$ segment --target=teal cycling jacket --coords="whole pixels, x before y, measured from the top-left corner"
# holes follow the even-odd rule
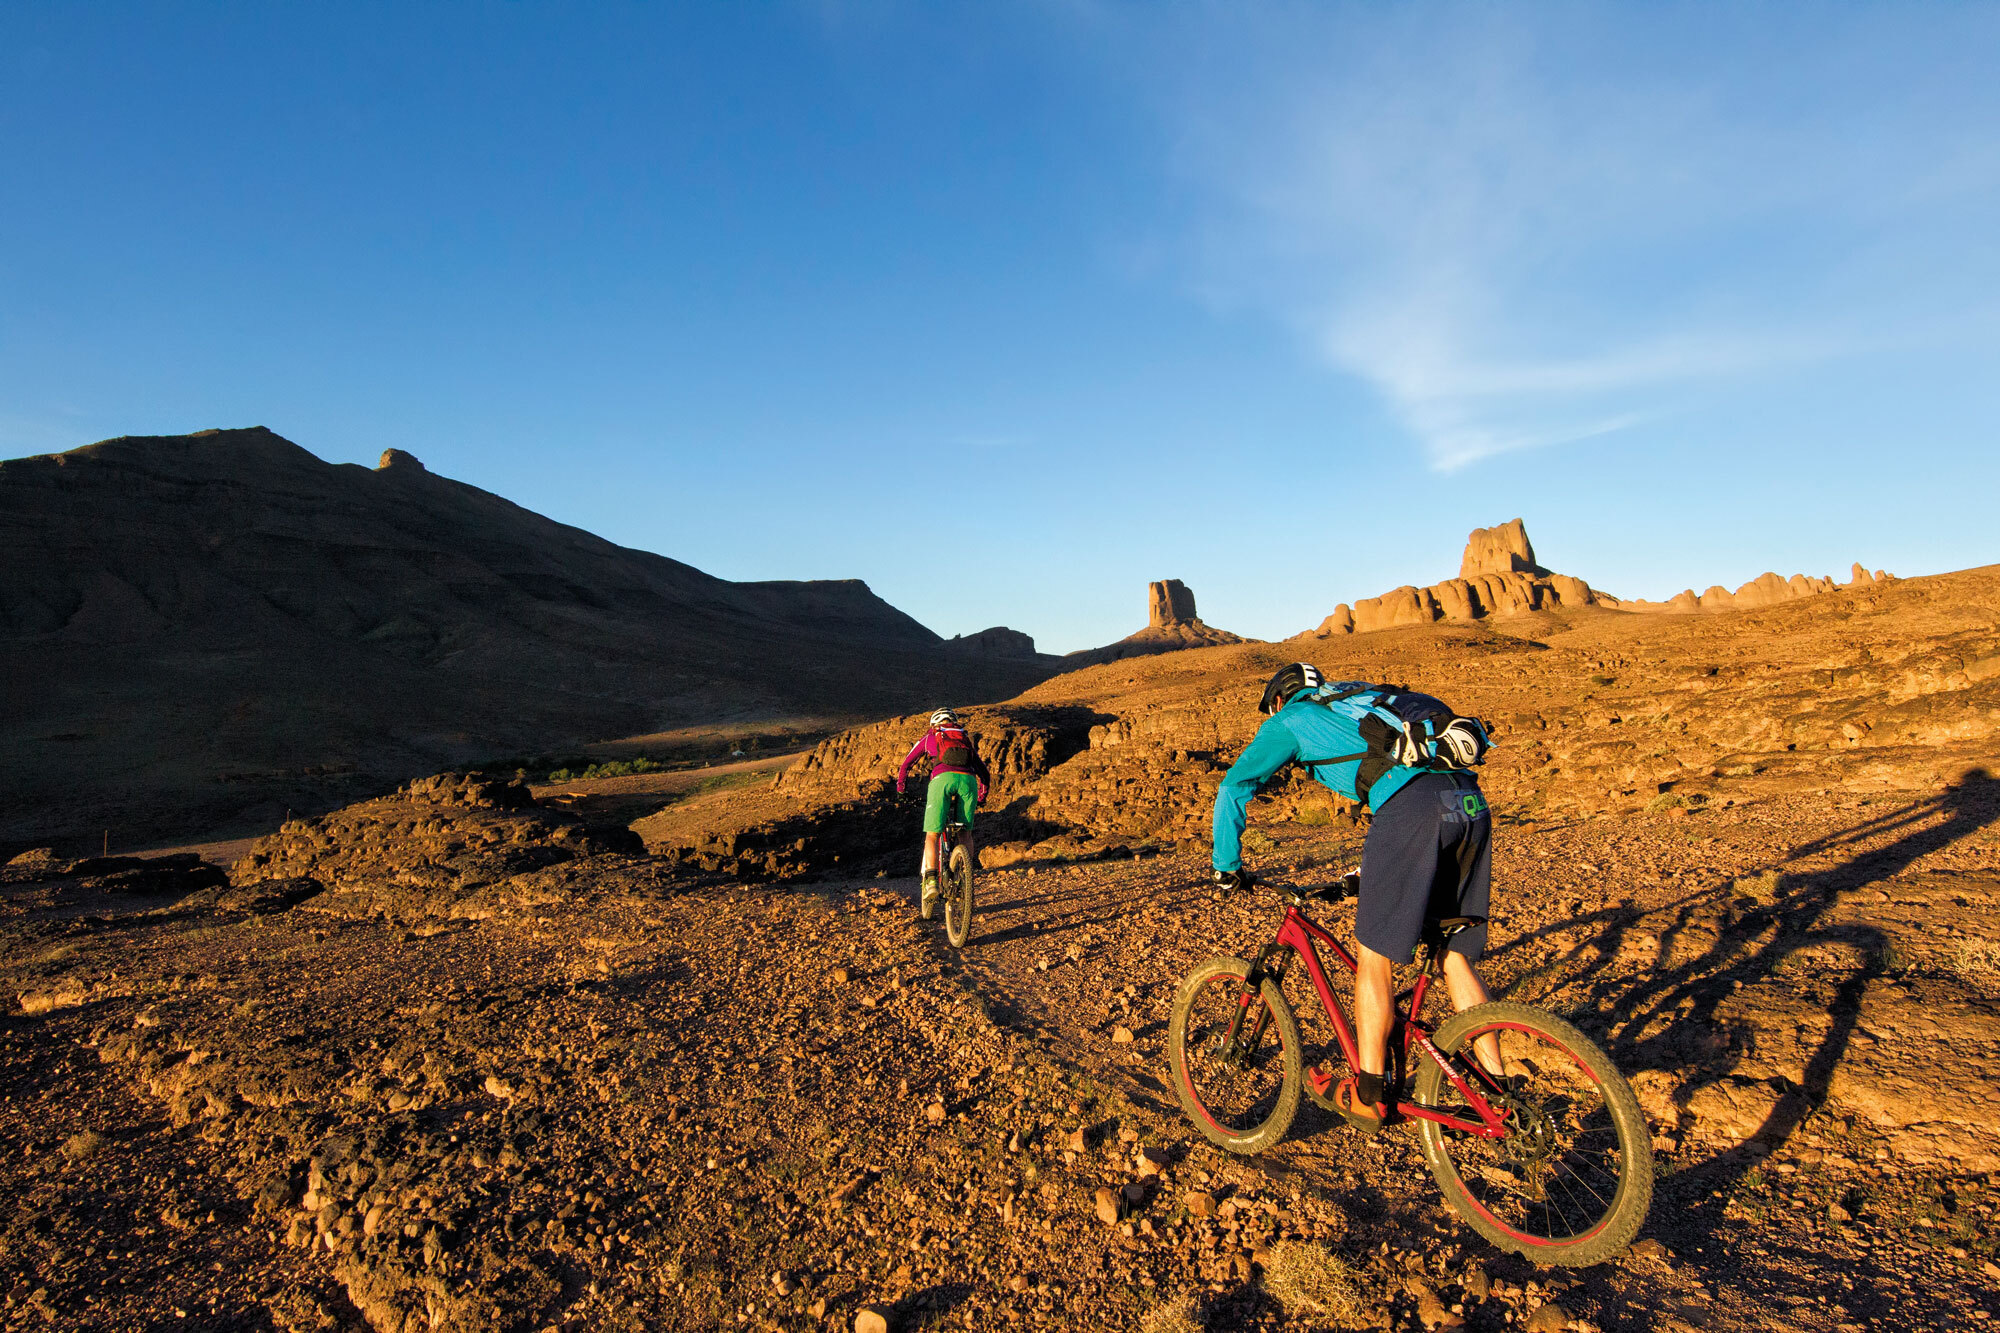
[[[1231,872],[1240,868],[1240,839],[1246,824],[1246,807],[1260,785],[1292,761],[1361,754],[1369,748],[1354,719],[1299,697],[1264,722],[1250,744],[1225,775],[1214,803],[1212,864],[1217,871]],[[1395,765],[1376,778],[1369,791],[1368,809],[1376,812],[1405,785],[1428,770]],[[1359,800],[1355,781],[1361,762],[1358,758],[1336,765],[1322,765],[1311,770],[1319,782],[1349,800]]]

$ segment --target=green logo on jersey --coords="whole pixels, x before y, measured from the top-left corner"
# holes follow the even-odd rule
[[[1485,813],[1488,808],[1487,804],[1482,795],[1476,792],[1468,792],[1461,795],[1461,808],[1468,819],[1476,818]]]

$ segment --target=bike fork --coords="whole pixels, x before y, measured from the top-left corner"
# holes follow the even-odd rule
[[[1286,947],[1273,942],[1260,950],[1244,979],[1237,1009],[1230,1022],[1222,1052],[1223,1061],[1232,1064],[1239,1062],[1259,1045],[1270,1018],[1268,1007],[1259,1006],[1257,1018],[1246,1038],[1243,1029],[1244,1015],[1260,1000],[1262,983],[1267,977],[1282,982],[1287,962],[1283,955],[1287,952]],[[1280,955],[1275,967],[1269,962],[1274,953]]]

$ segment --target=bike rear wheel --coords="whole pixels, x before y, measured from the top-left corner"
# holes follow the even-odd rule
[[[1295,1019],[1277,983],[1266,977],[1254,993],[1246,985],[1251,965],[1241,958],[1220,957],[1201,964],[1182,982],[1172,1012],[1168,1037],[1168,1058],[1176,1092],[1188,1117],[1210,1141],[1236,1154],[1256,1154],[1280,1142],[1296,1115],[1303,1083],[1300,1039]]]
[[[963,844],[953,844],[947,863],[947,872],[940,886],[943,902],[944,922],[948,941],[955,948],[963,947],[968,940],[974,905],[974,873],[971,858]]]
[[[1542,1265],[1586,1265],[1604,1261],[1628,1246],[1647,1215],[1654,1183],[1650,1133],[1630,1086],[1601,1049],[1573,1025],[1529,1005],[1491,1001],[1456,1015],[1438,1030],[1434,1043],[1472,1082],[1475,1040],[1490,1033],[1500,1042],[1504,1072],[1517,1083],[1507,1102],[1505,1138],[1488,1139],[1424,1120],[1421,1129],[1423,1154],[1449,1205],[1490,1242]],[[1436,1063],[1425,1061],[1416,1081],[1415,1102],[1477,1120]]]

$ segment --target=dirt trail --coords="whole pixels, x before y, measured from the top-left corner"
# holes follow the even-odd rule
[[[802,757],[803,750],[654,772],[536,784],[531,789],[536,798],[562,807],[597,822],[633,824],[675,804],[706,792],[725,791],[753,785],[792,766]]]
[[[1806,802],[1775,804],[1731,825],[1656,819],[1500,832],[1494,947],[1484,968],[1498,995],[1556,1009],[1596,1036],[1639,1084],[1655,1124],[1662,1177],[1641,1250],[1655,1257],[1545,1280],[1541,1291],[1604,1327],[1905,1327],[1993,1313],[1997,1140],[1986,1108],[1962,1103],[1964,1088],[2000,1086],[1990,952],[1974,915],[2000,893],[1990,849],[2000,809],[1990,782],[1937,802],[1830,812]],[[1368,1144],[1307,1102],[1288,1141],[1260,1160],[1227,1162],[1191,1134],[1166,1083],[1165,1022],[1179,976],[1208,955],[1251,955],[1277,925],[1275,898],[1219,901],[1203,885],[1199,857],[990,873],[964,975],[1000,1021],[1146,1112],[1151,1132],[1190,1144],[1190,1165],[1283,1194],[1335,1202],[1349,1223],[1343,1253],[1442,1247],[1500,1273],[1508,1266],[1443,1208],[1408,1128]],[[1356,839],[1281,830],[1264,864],[1280,877],[1319,883],[1353,860]],[[1916,1074],[1890,1034],[1950,1048],[1950,1077]],[[1287,984],[1310,1046],[1332,1040],[1297,976]],[[1321,921],[1345,937],[1352,907],[1328,911]]]
[[[903,1328],[1233,1328],[1416,1327],[1454,1305],[1474,1330],[1523,1323],[1552,1302],[1577,1329],[1846,1329],[1956,1325],[1994,1313],[1994,1138],[1964,1089],[1995,1086],[1996,1017],[1976,924],[2000,889],[1991,848],[2000,806],[1989,779],[1922,802],[1774,802],[1728,812],[1500,829],[1492,979],[1505,994],[1567,1012],[1632,1072],[1655,1120],[1662,1181],[1641,1243],[1618,1264],[1546,1273],[1493,1251],[1444,1210],[1406,1130],[1364,1143],[1307,1105],[1288,1141],[1259,1160],[1228,1159],[1191,1133],[1167,1089],[1162,1041],[1176,979],[1203,956],[1251,951],[1275,924],[1271,898],[1213,899],[1195,856],[1020,865],[984,874],[974,942],[960,955],[914,916],[915,880],[883,875],[756,888],[697,881],[662,859],[596,852],[568,816],[529,809],[378,803],[290,831],[270,863],[293,868],[316,846],[331,890],[288,902],[293,878],[136,901],[71,877],[10,871],[0,929],[15,1010],[0,1020],[0,1188],[18,1203],[0,1220],[0,1323],[9,1328],[479,1329],[846,1328],[871,1304]],[[1351,860],[1355,831],[1265,825],[1264,871],[1314,879]],[[407,846],[487,846],[387,875],[385,830],[416,827]],[[1912,1061],[1950,1039],[1956,1064]]]

